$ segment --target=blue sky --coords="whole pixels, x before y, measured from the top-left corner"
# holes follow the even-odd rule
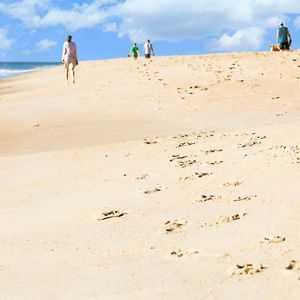
[[[289,28],[293,38],[293,48],[300,48],[300,0],[286,0],[281,3],[277,0],[242,0],[238,1],[234,0],[126,0],[79,0],[75,1],[57,0],[0,0],[0,61],[59,61],[61,57],[61,48],[67,34],[72,34],[78,46],[79,58],[83,60],[103,59],[127,56],[130,46],[133,41],[143,44],[148,38],[152,40],[157,55],[181,55],[223,52],[254,51],[268,50],[268,45],[275,43],[276,28],[279,21],[283,21]]]

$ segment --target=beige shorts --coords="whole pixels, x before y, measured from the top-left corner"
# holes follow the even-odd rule
[[[75,68],[77,64],[77,60],[74,58],[67,58],[64,60],[65,68],[68,69],[71,67],[73,71],[74,69]]]

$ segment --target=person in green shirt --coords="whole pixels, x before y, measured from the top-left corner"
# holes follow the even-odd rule
[[[136,43],[134,43],[130,51],[130,56],[134,58],[136,60],[138,58],[139,54],[139,49]]]

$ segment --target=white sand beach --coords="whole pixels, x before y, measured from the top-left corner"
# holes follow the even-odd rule
[[[64,70],[62,66],[0,81],[0,286],[0,299],[202,299],[244,299],[300,299],[300,294],[300,51],[282,53],[249,53],[180,57],[154,57],[151,61],[123,59],[79,63],[76,84],[64,85]]]

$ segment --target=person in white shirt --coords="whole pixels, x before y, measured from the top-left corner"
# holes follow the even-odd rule
[[[73,83],[75,83],[75,66],[79,65],[78,64],[77,49],[76,43],[72,42],[72,36],[70,35],[67,36],[67,40],[64,44],[63,47],[62,58],[62,62],[64,63],[66,71],[66,79],[68,84],[69,74],[69,69],[71,65],[73,76]]]
[[[145,42],[144,49],[145,58],[149,59],[151,56],[152,54],[154,57],[154,50],[152,45],[149,39],[146,44]]]

